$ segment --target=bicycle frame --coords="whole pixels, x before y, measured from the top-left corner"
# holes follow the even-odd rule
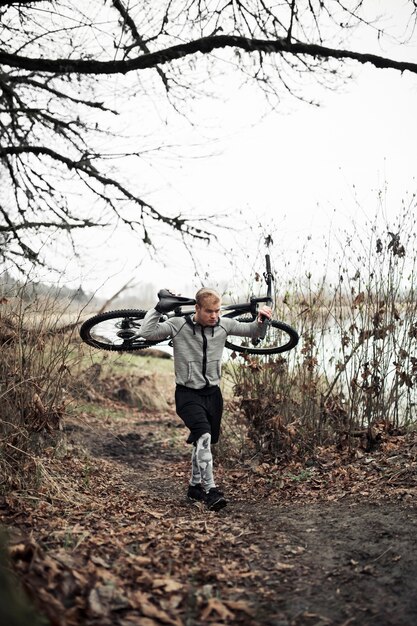
[[[221,311],[238,311],[242,313],[250,312],[255,318],[257,314],[257,305],[261,303],[268,303],[272,301],[269,297],[265,296],[266,297],[251,297],[250,302],[233,304],[225,305],[221,307]]]

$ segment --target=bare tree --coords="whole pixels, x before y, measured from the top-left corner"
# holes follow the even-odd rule
[[[239,70],[244,80],[256,81],[270,98],[279,98],[282,90],[308,100],[308,96],[296,89],[295,82],[307,75],[331,86],[342,73],[345,61],[371,64],[376,67],[417,73],[417,64],[354,48],[356,33],[365,33],[374,44],[392,39],[405,46],[413,37],[417,10],[415,1],[406,2],[400,35],[395,15],[373,15],[375,2],[363,0],[146,0],[95,0],[72,2],[68,0],[0,1],[0,177],[0,258],[19,264],[21,257],[36,263],[44,262],[40,249],[51,234],[60,231],[70,234],[75,230],[102,226],[116,219],[138,232],[145,244],[151,244],[152,230],[163,225],[184,237],[208,239],[211,225],[155,207],[144,198],[137,182],[124,182],[121,155],[103,150],[103,138],[118,134],[120,111],[108,102],[114,76],[122,76],[123,92],[119,99],[152,93],[163,94],[178,112],[183,112],[185,102],[200,88],[195,80],[196,68],[200,68],[207,84],[213,67],[226,63]],[[73,189],[82,190],[83,200],[76,202],[72,193]],[[123,156],[141,157],[141,149],[127,153]]]

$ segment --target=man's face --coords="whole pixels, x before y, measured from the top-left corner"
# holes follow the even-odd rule
[[[217,324],[220,314],[221,301],[217,299],[211,298],[207,298],[203,300],[202,306],[196,305],[196,313],[195,318],[197,322],[203,326],[213,326]]]

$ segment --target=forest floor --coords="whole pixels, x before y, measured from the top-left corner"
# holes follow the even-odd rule
[[[277,465],[252,461],[215,459],[216,477],[230,502],[220,513],[208,512],[202,504],[188,502],[185,496],[190,469],[190,449],[185,443],[186,433],[171,405],[159,410],[134,410],[119,402],[107,400],[103,417],[85,410],[79,418],[66,423],[66,445],[60,457],[51,449],[37,469],[43,474],[44,493],[14,492],[0,502],[1,521],[8,529],[10,554],[16,572],[36,604],[54,626],[201,626],[205,625],[282,626],[368,625],[383,626],[411,626],[417,623],[417,438],[416,434],[384,434],[377,449],[370,452],[359,451],[352,456],[332,448],[319,450],[313,463],[305,468],[295,461]]]

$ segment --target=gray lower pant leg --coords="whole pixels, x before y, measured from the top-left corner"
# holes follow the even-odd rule
[[[192,463],[190,484],[192,485],[196,485],[201,483],[201,475],[198,463],[197,464],[196,444],[193,444],[192,448],[191,465]]]
[[[191,484],[196,484],[201,483],[204,490],[207,491],[215,486],[213,475],[213,462],[211,450],[211,437],[210,433],[204,433],[197,441],[192,452],[192,467]]]

